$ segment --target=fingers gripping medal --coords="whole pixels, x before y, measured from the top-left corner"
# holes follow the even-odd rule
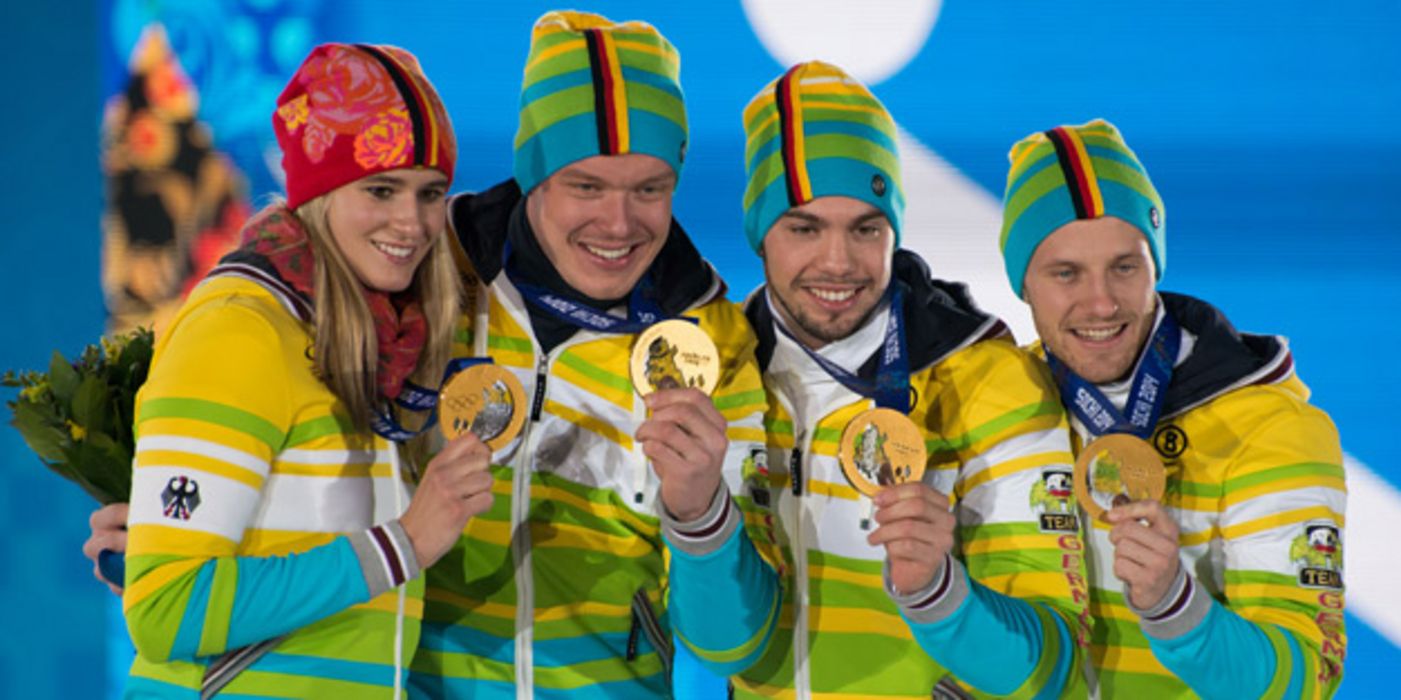
[[[654,324],[641,333],[633,346],[630,365],[631,380],[638,394],[644,396],[660,389],[697,388],[708,395],[713,392],[719,377],[719,356],[715,343],[697,324],[681,319],[671,319]]]
[[[861,525],[862,529],[868,529],[874,509],[872,498],[887,486],[920,481],[924,476],[927,454],[922,434],[914,422],[905,414],[889,408],[876,408],[861,413],[847,425],[842,436],[838,455],[844,474],[853,487],[866,497]]]
[[[524,388],[512,372],[496,364],[483,363],[473,365],[456,374],[443,387],[439,400],[440,426],[445,439],[451,440],[466,432],[474,433],[494,452],[508,445],[520,431],[523,425],[526,411]]]
[[[1090,516],[1103,521],[1105,512],[1117,505],[1140,500],[1161,500],[1164,494],[1166,479],[1164,466],[1155,449],[1144,440],[1128,433],[1111,433],[1096,439],[1083,449],[1074,467],[1074,489],[1077,500]]]

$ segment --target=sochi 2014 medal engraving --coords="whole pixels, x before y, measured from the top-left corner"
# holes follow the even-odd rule
[[[467,431],[475,434],[493,451],[503,448],[521,431],[527,411],[524,388],[512,372],[496,364],[484,363],[473,365],[454,375],[442,388],[439,401],[440,430],[449,441]]]
[[[1111,433],[1098,438],[1083,448],[1074,468],[1074,489],[1077,500],[1091,517],[1102,519],[1103,513],[1117,505],[1140,500],[1162,500],[1166,484],[1165,468],[1155,449],[1145,441],[1128,433]]]
[[[841,439],[838,455],[844,474],[855,489],[866,496],[874,497],[883,487],[922,480],[925,471],[927,452],[920,430],[907,415],[888,408],[876,408],[861,413],[846,426]]]
[[[631,380],[637,392],[644,396],[657,390],[679,388],[696,388],[707,394],[712,393],[719,378],[720,361],[715,342],[697,324],[681,319],[671,319],[654,324],[641,333],[633,346],[630,365]]]

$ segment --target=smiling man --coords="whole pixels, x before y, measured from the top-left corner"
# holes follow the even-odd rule
[[[527,201],[526,212],[543,254],[564,280],[586,297],[605,300],[619,299],[627,295],[666,243],[671,225],[669,201],[677,183],[677,173],[672,166],[656,157],[638,153],[607,157],[597,156],[572,163],[541,183]],[[609,197],[609,190],[627,190],[629,197]]]
[[[762,89],[745,110],[746,158],[745,234],[763,261],[767,284],[749,297],[745,311],[760,340],[757,355],[770,396],[766,458],[747,474],[745,489],[776,524],[775,538],[785,555],[785,597],[780,625],[758,662],[735,678],[736,697],[961,697],[968,687],[992,694],[1050,698],[1082,688],[1075,643],[1087,597],[1074,522],[1045,520],[1033,495],[1039,483],[1068,474],[1070,457],[1066,423],[1049,374],[1031,355],[1017,348],[999,320],[974,308],[963,285],[935,280],[919,256],[898,248],[904,210],[894,122],[871,92],[833,65],[801,63]],[[873,470],[882,486],[872,499],[856,491],[837,458],[847,426],[875,406],[906,414],[929,454],[923,479],[891,484],[892,471]],[[890,455],[886,438],[872,437],[860,456]]]
[[[1056,375],[1080,445],[1110,433],[1128,433],[1149,442],[1165,464],[1168,484],[1163,501],[1142,500],[1114,506],[1103,521],[1086,521],[1092,616],[1091,685],[1102,697],[1312,698],[1329,696],[1337,689],[1345,653],[1341,552],[1345,496],[1341,451],[1336,430],[1326,414],[1310,405],[1283,337],[1239,334],[1218,310],[1197,298],[1157,291],[1166,256],[1164,207],[1143,166],[1112,125],[1099,121],[1032,134],[1012,147],[1001,243],[1010,284],[1031,307],[1043,354]]]
[[[460,331],[461,356],[487,356],[516,373],[525,388],[523,434],[494,455],[497,503],[468,527],[455,550],[428,573],[423,639],[413,665],[413,688],[428,697],[537,698],[670,697],[668,671],[672,633],[733,671],[746,666],[777,621],[778,580],[752,544],[727,482],[737,486],[743,461],[762,448],[764,395],[753,353],[755,341],[738,308],[724,299],[725,286],[672,216],[672,200],[685,156],[687,132],[676,49],[650,25],[573,12],[551,12],[536,22],[524,77],[513,179],[481,194],[457,196],[450,203],[450,221],[476,279],[475,312]],[[660,390],[641,399],[630,378],[629,359],[639,333],[667,317],[694,320],[718,345],[719,381],[709,396],[694,388]],[[707,590],[682,585],[702,570],[724,582]],[[709,615],[679,616],[683,608],[704,609]]]

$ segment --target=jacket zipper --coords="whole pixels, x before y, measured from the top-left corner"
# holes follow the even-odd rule
[[[801,700],[811,699],[810,669],[808,665],[809,643],[809,601],[808,562],[806,544],[804,536],[806,507],[802,494],[805,489],[804,478],[804,455],[810,453],[810,436],[805,433],[799,433],[790,463],[792,472],[795,519],[793,548],[795,569],[794,654],[794,681],[795,697]]]
[[[790,468],[791,488],[793,496],[801,496],[803,489],[803,483],[802,479],[803,475],[802,462],[803,450],[799,447],[795,446],[790,459]]]
[[[541,418],[550,357],[547,352],[541,356],[537,366],[536,383],[532,403],[530,419],[527,423],[516,467],[513,471],[512,500],[512,531],[517,534],[512,540],[513,557],[516,565],[515,578],[517,594],[515,628],[515,661],[516,697],[520,700],[530,700],[533,696],[533,619],[534,615],[532,545],[527,524],[530,503],[531,459],[535,451],[532,441],[534,434],[533,427]]]
[[[541,416],[546,389],[546,385],[548,365],[548,353],[542,357],[537,369],[535,391],[533,396],[530,417],[531,423],[538,422]]]

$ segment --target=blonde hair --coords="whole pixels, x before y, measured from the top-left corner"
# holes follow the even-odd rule
[[[357,430],[368,432],[372,413],[379,402],[377,378],[378,344],[372,315],[364,296],[364,287],[332,236],[328,218],[329,192],[305,202],[293,212],[307,231],[314,254],[313,292],[315,313],[313,323],[313,358],[318,376],[344,404]],[[450,230],[446,229],[434,239],[427,254],[416,271],[409,288],[421,304],[427,324],[427,339],[411,380],[426,387],[437,387],[452,353],[452,336],[462,308],[462,288],[453,257]]]

